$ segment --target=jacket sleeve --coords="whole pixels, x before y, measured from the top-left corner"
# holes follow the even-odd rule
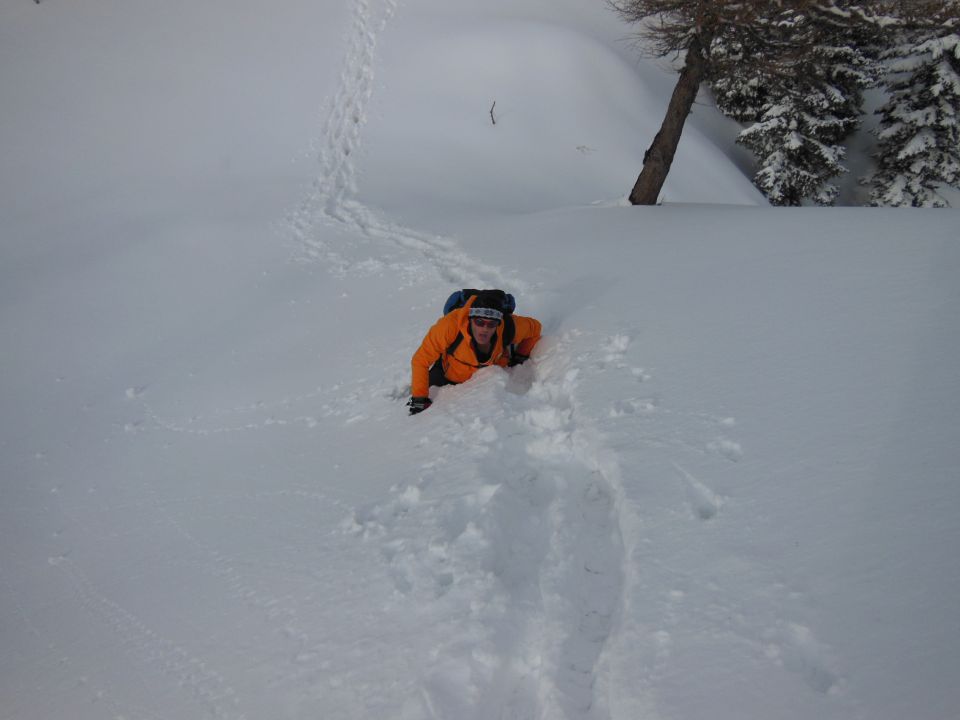
[[[542,327],[540,322],[532,318],[521,316],[514,316],[515,329],[514,342],[517,352],[528,357],[540,338]]]
[[[459,333],[459,326],[454,312],[443,317],[434,324],[427,333],[418,349],[413,355],[411,363],[412,370],[411,397],[425,397],[429,395],[429,369],[443,354]]]

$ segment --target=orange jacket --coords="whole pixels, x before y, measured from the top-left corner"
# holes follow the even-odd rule
[[[426,397],[429,393],[429,369],[441,357],[444,373],[450,381],[457,383],[468,381],[479,368],[493,365],[508,366],[509,354],[502,344],[502,326],[496,331],[489,360],[482,364],[478,360],[474,343],[469,328],[469,309],[476,296],[469,298],[464,307],[452,311],[438,320],[430,329],[412,359],[412,372],[411,395],[415,397]],[[540,338],[541,332],[541,323],[533,318],[513,315],[515,330],[513,344],[517,353],[528,356]],[[463,338],[452,354],[447,355],[447,349],[461,334]]]

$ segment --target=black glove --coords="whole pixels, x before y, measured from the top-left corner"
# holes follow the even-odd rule
[[[428,397],[411,397],[407,405],[410,409],[408,414],[415,415],[427,409],[432,404],[432,400]]]
[[[529,357],[529,356],[514,352],[508,362],[508,367],[513,367],[517,365],[522,365]]]

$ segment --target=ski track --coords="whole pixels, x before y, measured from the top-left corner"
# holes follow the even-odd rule
[[[178,520],[166,511],[166,507],[157,503],[156,508],[177,533],[196,549],[209,573],[225,584],[233,601],[255,610],[270,625],[274,632],[291,641],[294,646],[291,656],[291,662],[301,662],[313,655],[307,651],[312,645],[309,634],[299,626],[300,607],[295,598],[289,597],[281,598],[263,591],[249,582],[243,573],[239,570],[236,562],[222,552],[198,539]]]
[[[74,600],[96,622],[109,629],[117,641],[117,646],[144,677],[167,677],[175,695],[186,697],[203,717],[222,718],[226,720],[246,720],[247,716],[240,710],[240,697],[224,676],[201,657],[193,653],[189,649],[166,638],[135,613],[107,595],[71,556],[69,550],[47,559],[48,564],[62,573],[72,591]],[[91,687],[95,701],[117,711],[112,717],[165,718],[158,710],[133,706],[108,687]],[[77,517],[72,507],[67,507],[55,493],[61,514],[83,529],[89,526]],[[80,684],[88,685],[88,670],[80,676]],[[42,634],[29,623],[33,633],[42,639]],[[49,643],[48,648],[56,648],[56,643]]]
[[[145,675],[166,675],[181,691],[185,691],[203,708],[204,714],[211,717],[244,720],[246,716],[238,710],[239,700],[236,692],[219,673],[186,649],[164,638],[135,615],[102,593],[77,563],[65,556],[50,558],[50,564],[62,570],[73,588],[78,601],[90,615],[111,629],[130,658],[144,668]]]
[[[167,720],[166,716],[162,715],[122,698],[112,686],[103,682],[103,678],[94,677],[97,673],[85,665],[81,667],[55,639],[36,626],[29,611],[23,604],[17,594],[7,582],[0,578],[0,587],[8,597],[4,602],[4,607],[12,608],[27,631],[37,639],[40,647],[46,648],[47,656],[56,659],[49,661],[63,668],[68,668],[76,678],[76,686],[85,688],[89,694],[89,702],[94,703],[106,709],[112,718],[141,718],[145,720]],[[52,560],[51,564],[56,564],[58,560]]]
[[[323,662],[323,641],[313,637],[305,628],[301,619],[311,598],[323,595],[324,588],[320,580],[312,580],[314,587],[306,593],[278,595],[251,581],[236,559],[198,538],[169,510],[173,507],[196,507],[198,498],[162,500],[153,488],[148,488],[148,497],[142,502],[124,508],[150,509],[188,543],[197,557],[188,564],[200,569],[220,582],[226,591],[230,607],[247,607],[262,621],[266,630],[286,646],[286,661],[274,668],[270,687],[295,684],[302,678],[315,678],[318,665]],[[80,606],[94,619],[112,630],[120,646],[132,661],[140,666],[145,676],[164,675],[175,681],[179,690],[192,697],[203,709],[202,716],[232,720],[244,720],[247,716],[240,709],[240,698],[222,675],[185,647],[163,637],[132,612],[102,592],[68,554],[49,558],[49,563],[64,573]],[[116,710],[113,717],[162,718],[153,711],[138,707],[132,708],[109,689],[90,686],[96,701]],[[326,504],[337,500],[316,492],[279,490],[270,492],[231,495],[258,507],[264,499],[289,497]],[[303,566],[272,560],[271,565],[280,565],[302,574]],[[89,684],[87,678],[81,675],[82,684]],[[40,634],[28,623],[35,635]]]

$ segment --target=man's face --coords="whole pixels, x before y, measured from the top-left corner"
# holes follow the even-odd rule
[[[485,318],[471,318],[471,328],[474,337],[479,344],[486,344],[491,340],[499,325],[499,321]]]

